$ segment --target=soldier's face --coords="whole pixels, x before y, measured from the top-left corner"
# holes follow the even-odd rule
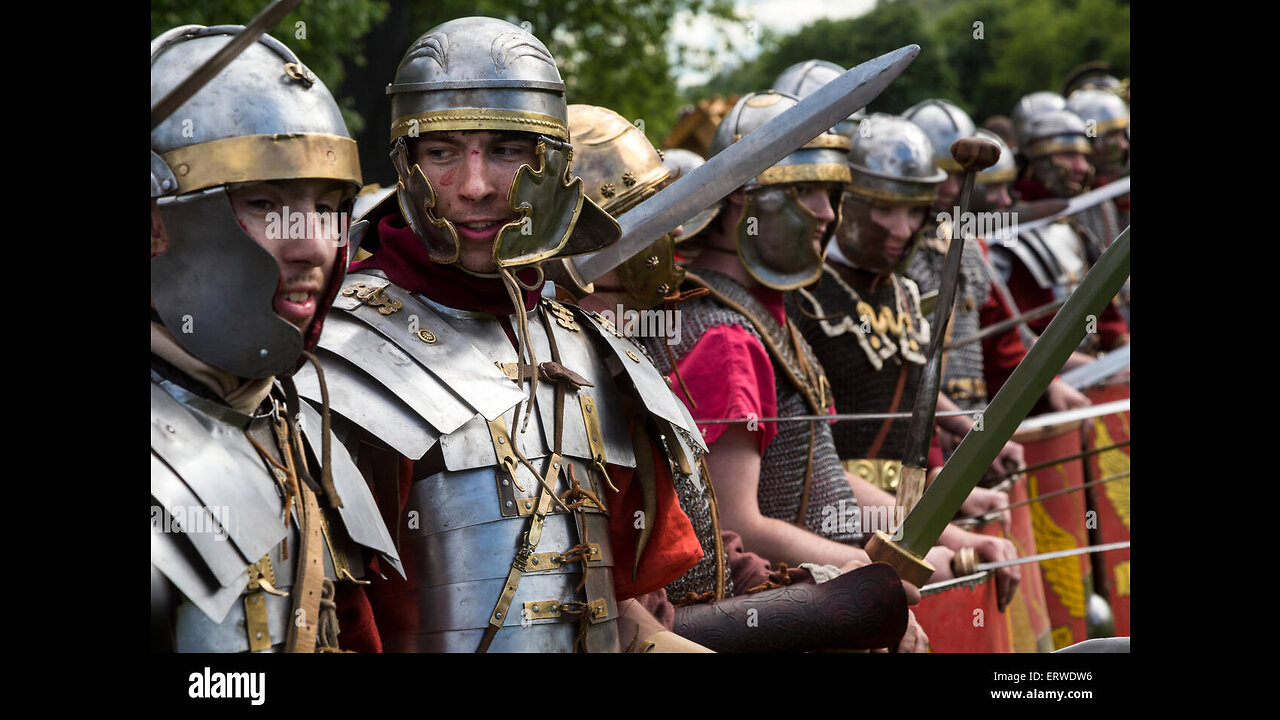
[[[854,265],[868,271],[884,273],[891,272],[905,257],[911,248],[917,233],[923,225],[927,208],[923,205],[879,202],[869,203],[846,192],[841,226],[837,232],[836,239],[841,250]]]
[[[263,182],[234,188],[229,192],[233,209],[241,225],[250,236],[274,256],[280,268],[280,276],[272,306],[277,314],[305,332],[315,316],[333,271],[337,254],[345,251],[345,218],[338,216],[344,193],[343,186],[333,181],[316,179]]]
[[[962,186],[962,174],[958,172],[948,172],[947,178],[939,188],[938,195],[931,209],[938,211],[951,211],[957,203]]]
[[[532,137],[516,134],[477,131],[429,133],[412,147],[412,161],[419,165],[437,194],[435,215],[451,222],[457,231],[460,246],[459,265],[473,272],[494,272],[498,269],[493,257],[493,245],[502,226],[518,219],[520,215],[511,208],[508,197],[517,169],[526,164],[536,168],[536,144]]]
[[[975,212],[993,212],[1007,210],[1013,203],[1010,191],[1011,183],[986,183],[982,184],[975,184],[971,200],[971,209]]]
[[[835,185],[828,183],[804,183],[797,186],[799,202],[815,215],[819,222],[814,231],[812,239],[816,249],[821,255],[822,247],[822,241],[826,234],[829,224],[837,218],[831,200]]]

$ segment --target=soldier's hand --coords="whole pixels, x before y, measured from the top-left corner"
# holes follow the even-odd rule
[[[979,563],[988,562],[997,562],[1015,559],[1017,555],[1016,546],[1008,539],[978,534],[973,534],[975,540],[973,544]],[[998,608],[1002,613],[1010,601],[1020,582],[1019,567],[1015,565],[996,569]]]
[[[897,652],[904,653],[920,653],[927,652],[929,647],[927,635],[916,619],[913,612],[909,610],[907,628],[897,647]]]
[[[925,560],[936,569],[928,582],[934,583],[955,578],[951,567],[955,552],[946,546],[940,545],[934,545],[926,555]]]
[[[992,470],[1002,475],[1006,473],[1020,473],[1026,466],[1023,446],[1017,442],[1009,441],[1004,446],[991,465]]]
[[[1000,520],[1006,536],[1011,534],[1011,511],[1007,509],[1009,498],[1006,492],[977,487],[975,487],[962,505],[960,511],[961,517],[976,517],[985,516],[1001,508],[1005,508],[1000,512]]]
[[[1045,394],[1050,407],[1055,411],[1062,411],[1084,407],[1092,405],[1088,398],[1060,379],[1054,379],[1049,385]]]

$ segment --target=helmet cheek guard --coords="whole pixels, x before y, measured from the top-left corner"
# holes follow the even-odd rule
[[[743,211],[735,231],[739,254],[746,269],[759,283],[778,290],[789,290],[809,285],[821,276],[823,261],[822,246],[813,239],[822,221],[800,201],[798,187],[793,186],[773,186],[747,193]]]

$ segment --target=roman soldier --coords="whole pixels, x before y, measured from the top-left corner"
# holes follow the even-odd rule
[[[1020,232],[1015,242],[1000,243],[991,248],[992,262],[1010,291],[1018,310],[1032,309],[1066,297],[1106,246],[1073,217],[1042,227]],[[1027,114],[1019,139],[1020,175],[1014,186],[1019,200],[1027,202],[1051,198],[1072,198],[1088,189],[1093,173],[1087,158],[1092,152],[1084,123],[1075,114],[1063,109]],[[1110,350],[1129,343],[1128,328],[1113,302],[1098,319],[1096,332],[1086,338],[1085,350]],[[1043,332],[1053,318],[1051,314],[1027,322],[1035,333]],[[1088,358],[1076,357],[1067,364],[1068,369]]]
[[[703,558],[681,577],[642,600],[657,618],[683,635],[716,649],[777,651],[828,648],[870,648],[897,643],[899,635],[885,634],[889,627],[906,621],[906,604],[888,592],[894,581],[879,567],[838,578],[841,570],[831,565],[804,563],[797,567],[778,566],[748,550],[738,534],[721,527],[714,491],[702,453],[695,448],[690,473],[671,466],[681,507],[691,519],[704,553]],[[637,127],[610,109],[585,105],[569,105],[568,118],[576,152],[574,169],[584,183],[588,197],[617,218],[675,179],[680,171],[665,164],[673,151],[658,152]],[[702,294],[700,290],[679,291],[686,272],[671,262],[676,233],[663,237],[615,270],[599,278],[588,295],[571,274],[568,261],[557,290],[607,323],[612,316],[620,327],[644,330],[663,326],[666,334],[644,335],[647,351],[670,357],[670,343],[681,340],[669,323],[680,323],[682,301]],[[749,627],[723,618],[740,615],[742,607],[751,607],[772,618],[766,627]],[[624,322],[621,317],[639,313],[660,313],[665,322]],[[706,223],[696,219],[691,224],[698,232]],[[822,586],[800,588],[805,582]],[[803,602],[791,596],[802,592]]]
[[[902,115],[925,131],[932,145],[935,161],[947,174],[907,263],[906,275],[916,282],[922,293],[936,292],[941,286],[942,270],[947,249],[962,221],[955,216],[963,174],[948,150],[955,141],[977,134],[994,142],[1002,149],[999,161],[976,175],[969,211],[1007,217],[1012,203],[1007,191],[1017,176],[1013,154],[998,137],[985,131],[975,131],[973,122],[961,108],[945,100],[929,99],[910,108]],[[1028,351],[1014,326],[981,342],[966,343],[947,352],[944,359],[942,392],[957,409],[981,411]],[[1011,314],[996,291],[987,269],[986,246],[981,237],[962,237],[964,243],[956,306],[947,334],[947,342],[977,334],[980,329],[1009,318]],[[1055,380],[1046,394],[1051,408],[1061,410],[1088,404],[1088,400],[1060,380]],[[972,424],[963,417],[939,419],[951,435],[962,438]]]
[[[493,18],[469,17],[444,23],[419,37],[407,51],[388,90],[392,102],[391,157],[399,178],[397,190],[352,230],[372,256],[352,266],[321,348],[339,430],[378,496],[404,556],[408,580],[375,584],[370,592],[386,649],[398,651],[617,651],[627,647],[703,649],[668,632],[631,598],[659,589],[697,563],[702,551],[671,483],[669,458],[686,472],[703,445],[691,419],[639,347],[580,309],[541,296],[544,261],[600,250],[618,239],[618,225],[589,198],[574,175],[563,84],[554,59],[540,40],[517,26]],[[301,390],[312,401],[320,399],[320,388],[311,383]]]
[[[920,293],[915,283],[897,271],[912,249],[946,173],[937,166],[932,145],[922,129],[902,117],[874,114],[852,135],[848,159],[852,179],[843,197],[841,220],[816,285],[798,290],[787,315],[828,372],[836,409],[841,413],[893,413],[912,407],[930,340],[930,326],[920,309]],[[888,493],[897,489],[910,421],[890,418],[879,422],[841,422],[835,426],[834,441],[840,464],[848,471],[861,503],[894,505]],[[1013,558],[1017,552],[1008,540],[974,534],[949,525],[940,542],[948,548],[973,547],[986,562]],[[1019,579],[1016,569],[1005,569],[997,575],[1001,608],[1011,597]],[[982,491],[970,496],[971,508],[991,508],[1008,504],[1001,493]],[[1005,448],[1006,457],[1017,448]]]
[[[328,407],[300,404],[291,375],[313,355],[329,305],[342,281],[348,256],[345,236],[338,226],[360,184],[356,146],[328,89],[284,44],[264,34],[151,130],[152,648],[187,652],[378,650],[379,641],[361,585],[367,564],[385,573],[400,572],[397,552],[360,473],[330,433]],[[245,28],[189,25],[164,32],[151,43],[151,95],[153,108]]]

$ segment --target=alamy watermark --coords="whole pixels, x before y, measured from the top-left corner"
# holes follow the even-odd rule
[[[297,239],[320,238],[333,242],[335,247],[344,247],[347,242],[347,232],[350,226],[350,218],[347,212],[308,212],[290,211],[289,206],[285,205],[280,212],[271,212],[267,214],[267,223],[266,234],[268,239]]]
[[[891,536],[894,541],[901,540],[903,533],[902,528],[905,517],[904,507],[898,506],[890,507],[886,506],[860,505],[856,501],[840,500],[837,505],[827,505],[822,508],[821,533],[825,535],[840,534],[858,534],[869,535],[880,529]]]
[[[153,530],[165,533],[198,534],[213,534],[216,540],[226,540],[230,517],[229,506],[191,506],[179,505],[165,506],[153,504],[151,508],[151,521]]]
[[[940,240],[958,236],[965,239],[984,238],[990,241],[998,240],[1008,247],[1016,243],[1018,232],[1018,211],[975,212],[969,211],[961,212],[959,206],[953,206],[953,212],[943,211],[936,215],[937,236]]]
[[[680,344],[682,335],[681,329],[680,310],[651,309],[641,310],[627,309],[619,303],[615,309],[606,309],[599,312],[600,316],[617,328],[618,332],[630,338],[644,337],[665,338],[668,345]]]

